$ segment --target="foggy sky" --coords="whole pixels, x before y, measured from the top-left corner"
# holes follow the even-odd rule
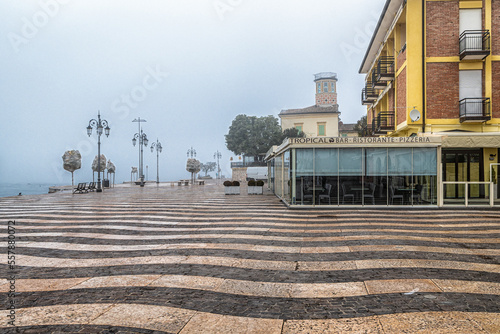
[[[62,155],[66,150],[77,149],[82,153],[82,169],[75,171],[75,183],[92,180],[91,164],[98,151],[95,130],[90,138],[85,134],[88,123],[100,110],[102,118],[108,120],[111,130],[109,138],[102,136],[101,152],[117,166],[116,182],[130,181],[131,166],[138,166],[138,148],[132,146],[132,138],[139,128],[131,121],[138,117],[148,120],[142,126],[151,143],[158,138],[164,148],[160,156],[160,180],[167,181],[190,177],[185,168],[187,150],[193,146],[201,163],[212,161],[217,150],[222,153],[221,167],[224,175],[231,177],[229,162],[234,155],[226,149],[224,136],[236,115],[275,116],[283,109],[313,106],[315,90],[313,73],[336,72],[338,76],[338,99],[343,123],[355,123],[366,111],[359,100],[364,78],[358,70],[385,0],[359,0],[343,1],[321,0],[145,0],[141,1],[95,0],[1,0],[0,5],[0,109],[2,116],[0,136],[0,182],[47,182],[71,184],[71,174],[62,168]],[[144,149],[144,166],[148,165],[149,180],[156,180],[156,154]]]

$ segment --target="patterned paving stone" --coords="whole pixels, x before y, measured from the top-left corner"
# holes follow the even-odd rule
[[[384,329],[385,333],[471,333],[488,333],[482,326],[468,318],[466,314],[459,312],[438,313],[434,312],[424,312],[410,315],[406,314],[401,314],[386,316],[380,316],[379,319]]]
[[[283,326],[283,334],[293,334],[306,333],[311,334],[334,333],[356,333],[377,334],[384,333],[383,329],[378,317],[362,317],[364,318],[344,319],[310,320],[301,321],[293,320],[286,321]]]
[[[326,333],[500,333],[500,212],[493,210],[381,209],[287,210],[275,196],[224,196],[222,187],[210,183],[205,186],[172,187],[161,184],[144,188],[121,186],[96,194],[59,194],[0,198],[0,223],[5,226],[9,220],[16,220],[16,267],[12,271],[6,262],[0,264],[0,317],[7,320],[10,288],[9,275],[15,275],[16,328],[0,322],[0,332],[14,333]],[[0,235],[1,246],[6,248],[7,234]]]
[[[126,305],[121,304],[114,306],[96,318],[92,320],[91,324],[100,325],[121,325],[126,327],[141,328],[170,333],[178,333],[187,323],[191,319],[195,313],[194,311],[178,308],[173,308],[158,306],[138,304],[131,303]]]
[[[276,334],[282,334],[282,329],[283,321],[278,319],[262,319],[239,317],[230,316],[205,313],[197,313],[182,330],[180,334],[192,334],[197,333],[218,334],[249,333]]]

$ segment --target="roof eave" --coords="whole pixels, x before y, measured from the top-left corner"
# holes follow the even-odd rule
[[[362,62],[359,71],[360,74],[364,74],[368,73],[375,58],[379,49],[380,45],[384,42],[387,32],[393,21],[393,17],[398,11],[401,6],[407,0],[386,0],[386,2],[372,37]],[[389,12],[392,15],[388,15]]]
[[[302,115],[306,115],[323,114],[339,114],[342,112],[338,111],[331,111],[327,112],[306,112],[288,113],[280,113],[279,116],[285,116]]]

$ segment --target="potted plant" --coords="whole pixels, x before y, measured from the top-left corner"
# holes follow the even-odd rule
[[[263,193],[263,189],[264,183],[262,180],[254,181],[256,180],[251,180],[249,181],[248,182],[248,194],[251,195],[253,194],[258,195],[262,195]]]
[[[239,195],[240,193],[240,183],[237,181],[226,181],[222,184],[224,185],[225,193],[227,195]]]

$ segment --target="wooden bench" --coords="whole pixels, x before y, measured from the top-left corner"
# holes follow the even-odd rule
[[[88,189],[86,187],[86,183],[78,183],[77,187],[74,189],[73,194],[78,192],[79,193],[85,193],[83,192],[87,193],[88,191]]]

